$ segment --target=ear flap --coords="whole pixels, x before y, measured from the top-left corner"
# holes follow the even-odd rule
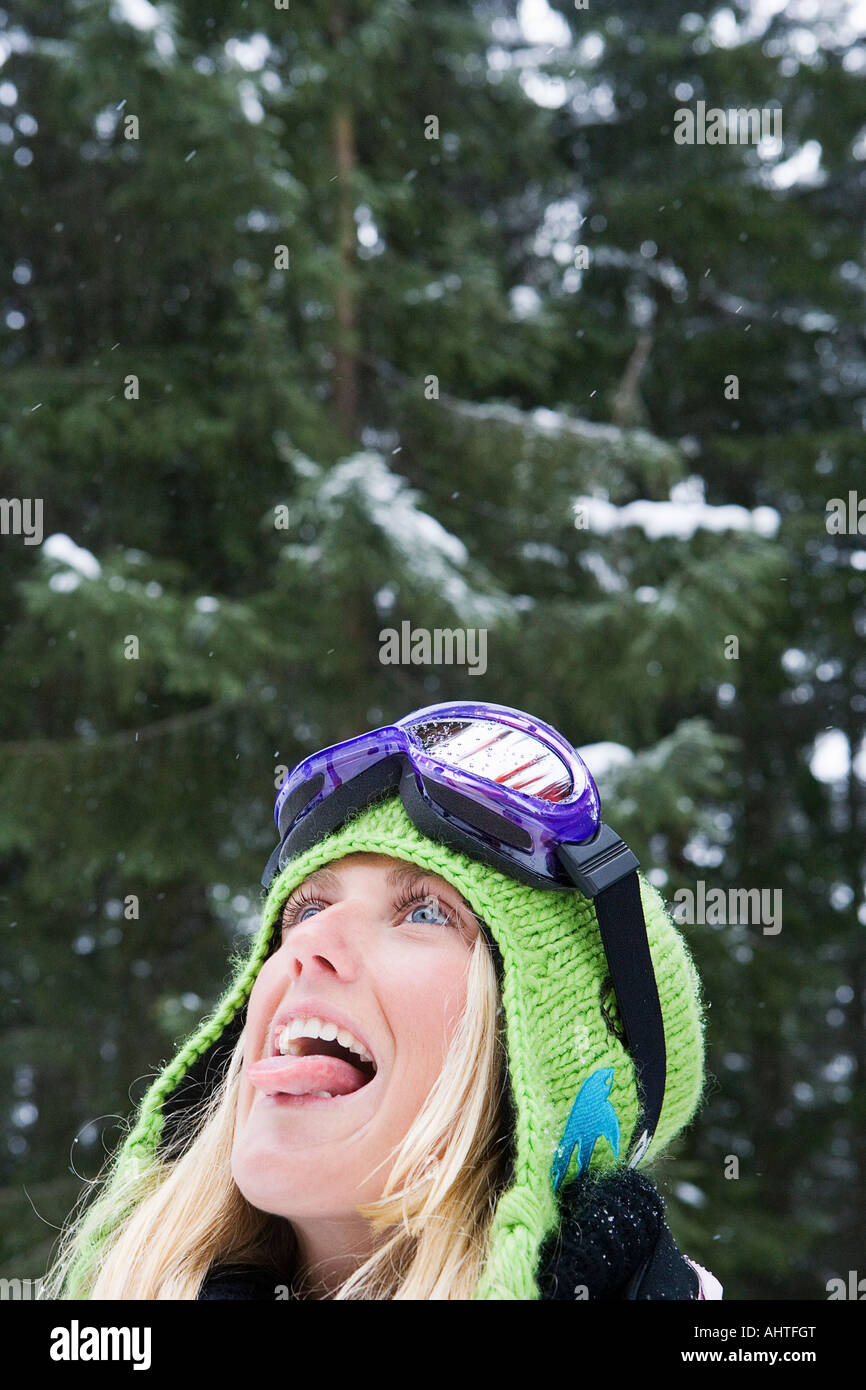
[[[159,1146],[160,1157],[169,1160],[178,1156],[187,1138],[187,1129],[183,1122],[189,1110],[208,1099],[224,1076],[246,1021],[247,1010],[245,1005],[226,1026],[221,1034],[189,1068],[175,1088],[162,1103],[163,1125]]]

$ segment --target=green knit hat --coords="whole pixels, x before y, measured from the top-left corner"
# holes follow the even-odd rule
[[[559,1211],[551,1167],[580,1088],[596,1071],[612,1068],[613,1080],[609,1095],[625,1145],[635,1128],[638,1106],[634,1065],[611,1023],[610,977],[593,906],[580,892],[532,888],[420,834],[396,796],[373,806],[287,864],[272,883],[264,907],[262,925],[246,957],[234,958],[235,975],[215,1010],[167,1065],[143,1098],[136,1123],[120,1154],[121,1164],[156,1152],[162,1140],[167,1110],[177,1102],[178,1086],[193,1072],[215,1078],[215,1049],[227,1030],[237,1033],[256,976],[271,947],[273,930],[288,895],[317,868],[358,851],[380,853],[410,862],[450,882],[489,928],[502,958],[501,991],[515,1131],[511,1183],[499,1199],[492,1223],[490,1255],[473,1297],[488,1299],[538,1299],[536,1270],[542,1245],[558,1229]],[[663,1017],[667,1059],[665,1100],[646,1162],[657,1156],[693,1116],[701,1100],[704,1071],[703,1023],[698,976],[685,945],[656,890],[641,877],[641,895]],[[622,1165],[624,1154],[615,1154],[607,1137],[597,1138],[589,1166],[594,1173]],[[575,1153],[565,1176],[566,1184],[577,1170]]]

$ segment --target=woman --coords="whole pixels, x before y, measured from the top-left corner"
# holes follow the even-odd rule
[[[720,1297],[718,1281],[679,1253],[665,1224],[662,1199],[636,1164],[658,1154],[696,1113],[703,1086],[703,1024],[698,979],[683,941],[630,851],[601,820],[597,789],[580,758],[558,732],[521,712],[494,705],[446,704],[415,712],[395,724],[325,750],[297,766],[281,789],[275,814],[281,838],[262,879],[269,888],[260,933],[216,1009],[154,1082],[98,1198],[70,1232],[44,1292],[50,1297],[209,1299],[556,1299]]]

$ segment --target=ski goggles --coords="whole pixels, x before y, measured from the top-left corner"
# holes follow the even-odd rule
[[[661,1111],[665,1086],[666,1058],[663,1025],[637,878],[638,859],[616,833],[602,821],[598,788],[580,755],[554,728],[520,711],[496,704],[452,702],[424,707],[391,724],[319,751],[297,765],[282,784],[274,811],[279,838],[261,880],[265,888],[288,862],[342,826],[349,817],[381,798],[399,793],[407,814],[421,833],[521,881],[542,889],[578,890],[593,901],[626,1039],[637,1068],[642,1107],[629,1166],[634,1166],[648,1149]]]

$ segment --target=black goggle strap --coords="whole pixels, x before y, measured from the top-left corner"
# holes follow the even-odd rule
[[[639,1112],[627,1167],[634,1168],[649,1148],[659,1120],[665,1095],[666,1053],[663,1021],[640,894],[637,858],[614,831],[602,823],[592,842],[559,844],[557,856],[581,892],[593,901],[625,1036],[638,1076]]]
[[[273,879],[279,871],[279,861],[284,842],[281,839],[271,854],[260,881],[263,888],[269,889]]]

